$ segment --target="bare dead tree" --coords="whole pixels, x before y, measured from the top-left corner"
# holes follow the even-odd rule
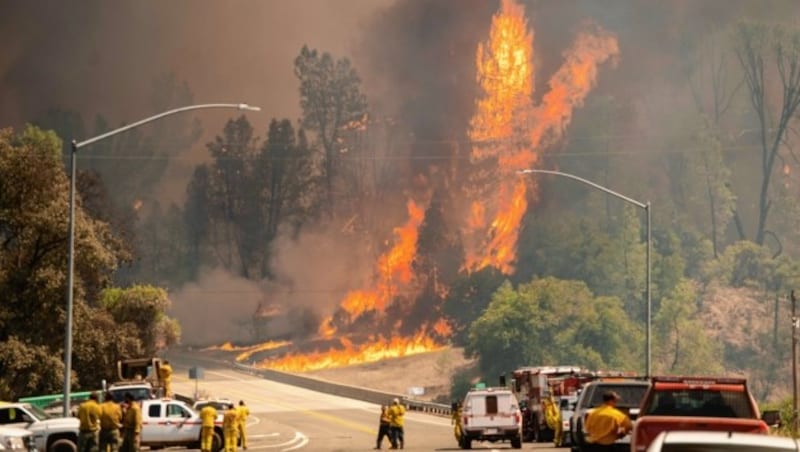
[[[754,241],[762,246],[765,240],[769,215],[772,204],[770,197],[770,185],[774,171],[774,166],[786,134],[800,104],[800,31],[787,29],[778,25],[771,27],[763,24],[741,23],[736,27],[736,55],[745,75],[745,79],[751,105],[758,119],[758,127],[760,134],[761,185],[758,200],[758,223]],[[773,58],[774,68],[780,80],[781,95],[779,108],[774,108],[770,103],[767,88],[772,82],[767,77],[773,70]]]

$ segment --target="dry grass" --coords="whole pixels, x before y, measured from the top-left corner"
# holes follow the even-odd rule
[[[416,355],[335,369],[329,369],[312,372],[305,374],[334,382],[395,393],[407,394],[410,387],[421,387],[425,389],[425,394],[416,398],[427,400],[449,400],[450,380],[453,373],[459,369],[469,366],[474,362],[463,357],[463,348],[447,348],[442,350]]]

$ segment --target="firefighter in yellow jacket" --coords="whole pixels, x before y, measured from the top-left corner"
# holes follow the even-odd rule
[[[405,407],[399,403],[399,399],[395,398],[388,411],[390,422],[390,437],[392,444],[392,449],[404,449],[404,423]]]
[[[460,402],[453,402],[451,409],[451,423],[454,427],[454,435],[456,440],[459,444],[461,443],[462,429],[462,407]]]
[[[120,433],[120,429],[122,425],[122,413],[121,408],[113,399],[110,393],[105,395],[104,401],[101,405],[99,444],[100,452],[118,452],[121,441]]]
[[[246,422],[250,413],[249,408],[245,404],[244,400],[240,400],[237,409],[238,419],[237,432],[240,439],[243,450],[247,450]]]
[[[223,417],[223,424],[224,448],[225,452],[237,452],[237,440],[238,414],[234,404],[230,403]]]
[[[202,452],[212,452],[213,448],[214,428],[217,415],[217,411],[212,404],[208,404],[202,408],[200,412],[201,424],[201,442],[200,446]]]
[[[164,390],[164,397],[172,397],[171,384],[171,378],[173,370],[168,360],[164,360],[160,365],[158,371],[158,376],[163,386]]]
[[[99,396],[96,392],[92,392],[87,400],[80,405],[78,411],[79,425],[78,448],[78,452],[97,452],[98,448],[101,410],[98,400]]]
[[[543,402],[543,410],[547,426],[554,431],[554,445],[560,448],[563,437],[563,424],[559,405],[555,400],[551,393]]]
[[[125,403],[127,407],[124,412],[122,422],[122,429],[123,437],[120,452],[138,452],[140,449],[140,438],[142,426],[142,420],[141,407],[130,392],[125,392]]]

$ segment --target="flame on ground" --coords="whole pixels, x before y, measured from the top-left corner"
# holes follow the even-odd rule
[[[244,361],[251,357],[255,353],[272,350],[291,345],[291,342],[287,341],[269,341],[267,342],[250,347],[241,353],[237,355],[236,360],[237,362]]]
[[[489,39],[477,48],[477,78],[484,95],[476,101],[476,111],[470,123],[469,137],[473,141],[472,162],[493,161],[494,173],[482,176],[492,178],[493,189],[473,201],[465,233],[465,270],[476,271],[491,265],[508,275],[513,272],[520,225],[530,200],[536,193],[536,186],[531,179],[521,180],[516,171],[533,167],[538,162],[541,149],[560,139],[571,120],[574,108],[581,106],[585,97],[595,84],[599,65],[619,55],[617,38],[596,25],[578,34],[574,44],[564,54],[565,62],[549,81],[549,90],[538,107],[533,105],[533,33],[529,31],[524,8],[513,0],[503,0],[500,10],[493,17]]]
[[[332,348],[326,351],[317,351],[311,353],[285,356],[279,359],[262,361],[258,367],[287,372],[303,372],[342,367],[358,364],[375,362],[386,359],[414,355],[438,350],[444,348],[428,335],[426,331],[422,331],[411,338],[393,337],[388,339],[381,337],[366,344],[356,345],[344,338],[340,339],[341,349]]]
[[[424,208],[412,200],[407,202],[408,219],[403,226],[394,228],[395,241],[393,246],[379,257],[376,267],[377,280],[372,288],[350,291],[340,303],[340,308],[349,315],[350,321],[367,312],[372,311],[384,312],[396,293],[408,287],[412,283],[413,275],[412,263],[416,254],[418,230],[424,218]],[[318,330],[319,335],[326,338],[331,338],[336,334],[337,330],[333,323],[333,316],[324,320]]]

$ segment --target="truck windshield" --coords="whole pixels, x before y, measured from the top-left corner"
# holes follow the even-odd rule
[[[36,406],[32,405],[27,405],[25,406],[36,419],[40,421],[42,420],[51,419],[52,417],[40,408]]]
[[[645,410],[646,414],[669,416],[687,416],[710,417],[739,418],[755,418],[746,391],[687,390],[660,390],[654,393],[652,398]]]
[[[593,391],[590,407],[597,407],[603,404],[602,398],[604,393],[608,391],[615,391],[621,398],[617,404],[618,407],[633,408],[638,408],[649,386],[642,384],[617,384],[615,385],[607,385],[599,386]]]

